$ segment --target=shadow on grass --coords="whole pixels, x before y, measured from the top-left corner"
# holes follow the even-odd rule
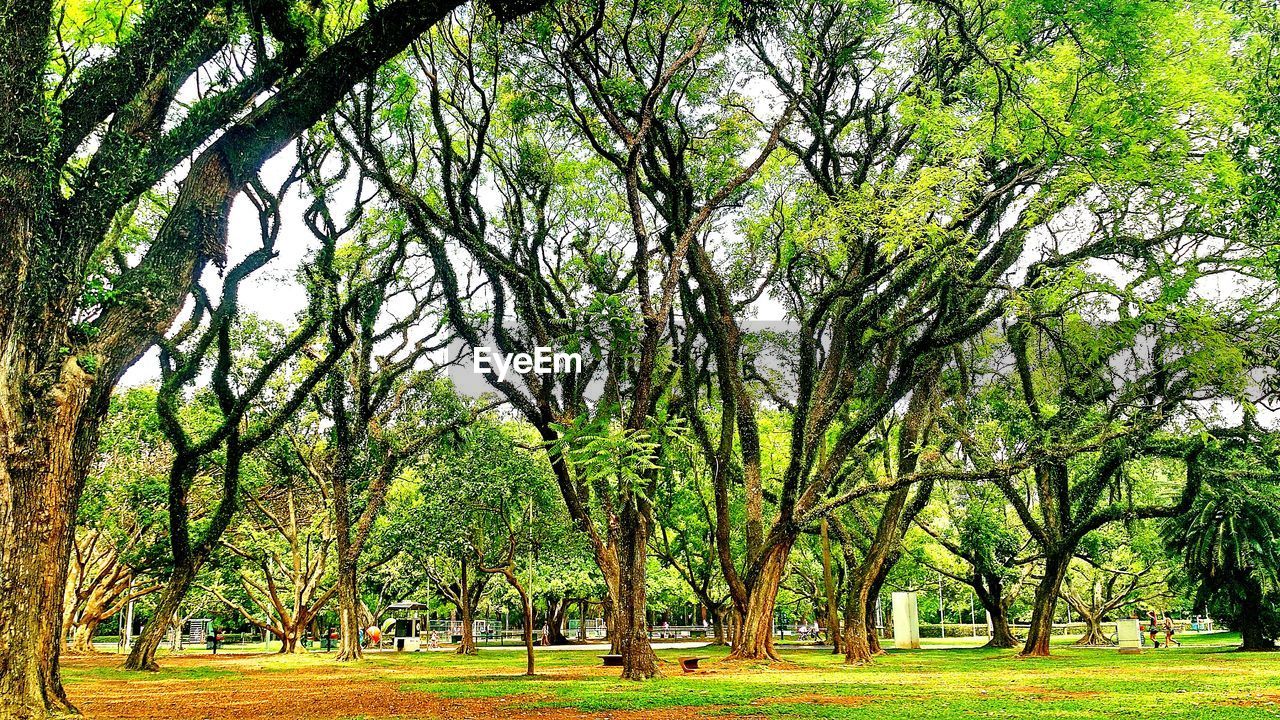
[[[61,670],[64,678],[72,681],[80,679],[134,681],[196,680],[210,680],[238,676],[240,672],[232,669],[202,666],[166,667],[162,665],[158,671],[131,671],[118,666],[92,667],[68,667]]]

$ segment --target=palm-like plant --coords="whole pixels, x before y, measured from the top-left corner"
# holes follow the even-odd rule
[[[1188,471],[1203,473],[1203,486],[1189,513],[1170,520],[1164,529],[1169,546],[1183,557],[1189,580],[1197,586],[1196,604],[1242,632],[1242,650],[1273,649],[1280,632],[1280,611],[1276,610],[1280,596],[1280,470],[1277,459],[1277,437],[1270,436],[1248,441],[1237,441],[1210,448],[1199,454]]]

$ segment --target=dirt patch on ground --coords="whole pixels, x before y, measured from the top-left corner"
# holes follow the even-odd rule
[[[615,720],[686,720],[717,708],[671,708],[654,711],[613,711],[588,713],[567,709],[519,707],[539,701],[537,694],[501,698],[469,699],[442,698],[426,692],[405,690],[393,679],[362,677],[360,666],[338,665],[281,672],[261,666],[262,658],[229,656],[214,661],[207,656],[196,658],[166,658],[165,669],[209,669],[216,673],[202,677],[146,676],[121,678],[113,674],[97,678],[91,674],[67,685],[70,698],[88,720],[271,720],[286,718],[333,720],[340,718],[486,720],[505,717],[514,720],[585,720],[592,718]],[[64,663],[70,669],[112,669],[119,666],[119,656],[79,656]],[[221,668],[232,672],[224,675],[215,672]]]
[[[729,673],[738,674],[746,672],[755,673],[775,671],[812,670],[812,667],[788,661],[735,660],[727,659],[721,659],[702,664],[697,672],[710,674]],[[678,668],[678,665],[672,663],[672,667]]]
[[[250,720],[273,718],[428,717],[487,717],[485,704],[474,701],[442,700],[424,693],[402,692],[389,683],[379,682],[326,681],[321,683],[280,678],[273,688],[264,684],[215,680],[166,681],[163,688],[147,688],[145,682],[131,683],[132,687],[109,687],[113,682],[102,682],[99,692],[79,697],[74,692],[72,698],[88,718],[180,718],[184,719],[219,718]],[[514,713],[503,713],[511,717],[519,717]],[[491,714],[494,703],[488,703]]]
[[[1274,694],[1265,694],[1249,697],[1243,697],[1228,699],[1226,703],[1233,706],[1242,707],[1273,707],[1280,704],[1280,695]]]

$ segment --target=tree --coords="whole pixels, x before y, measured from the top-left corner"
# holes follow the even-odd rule
[[[1261,434],[1255,427],[1248,435],[1213,444],[1197,458],[1205,475],[1203,487],[1186,513],[1166,521],[1164,531],[1166,542],[1182,559],[1190,580],[1196,589],[1195,603],[1242,633],[1242,650],[1271,650],[1280,636],[1280,614],[1276,609],[1280,594],[1280,501],[1277,483],[1280,478],[1275,434]]]
[[[424,575],[433,590],[454,607],[460,624],[457,654],[474,655],[478,653],[474,635],[475,612],[494,574],[479,569],[473,540],[477,517],[472,504],[474,496],[458,494],[459,477],[450,472],[441,480],[429,469],[435,460],[429,456],[418,463],[429,468],[420,475],[416,472],[394,489],[396,500],[394,535],[399,538],[404,555],[410,560],[415,571]],[[522,602],[532,614],[532,606],[528,596],[521,596]]]
[[[642,167],[661,156],[662,138],[652,131],[659,116],[679,113],[685,105],[674,98],[703,90],[691,84],[700,62],[724,68],[725,18],[719,9],[691,3],[675,8],[602,3],[585,13],[575,6],[529,23],[521,54],[507,52],[477,19],[433,37],[406,70],[406,91],[390,98],[390,121],[370,129],[365,118],[355,118],[352,145],[423,238],[450,286],[450,321],[471,349],[493,345],[505,356],[542,347],[566,346],[587,352],[585,367],[550,375],[488,376],[493,387],[537,429],[550,449],[564,448],[560,428],[580,423],[639,437],[662,400],[673,370],[664,337],[676,297],[675,280],[691,243],[757,172],[776,144],[776,130],[745,165],[712,140],[700,143],[719,166],[697,190],[698,209],[677,196],[660,197],[640,190]],[[626,473],[594,476],[598,483],[585,482],[564,456],[553,454],[552,465],[573,524],[589,539],[609,591],[606,603],[625,677],[639,679],[658,673],[644,628],[645,554],[653,524],[649,494],[656,472],[631,485]],[[476,266],[485,294],[458,285],[454,247]],[[757,125],[726,101],[717,114],[688,119],[709,130],[719,117]],[[429,127],[442,151],[422,158],[411,135]],[[492,215],[480,201],[480,183],[490,182],[502,199],[502,213]],[[607,389],[605,402],[588,404],[585,394],[595,379]],[[679,216],[660,216],[661,227],[651,227],[653,213],[680,202]],[[661,271],[649,268],[654,253],[663,258]],[[442,78],[457,79],[446,93]],[[510,74],[518,61],[520,78]]]
[[[451,335],[437,313],[447,291],[428,260],[413,251],[411,234],[394,219],[378,213],[366,215],[370,197],[360,196],[344,216],[331,209],[331,192],[346,179],[350,164],[330,136],[318,132],[304,152],[305,177],[313,199],[304,218],[320,244],[318,270],[311,275],[317,312],[323,314],[327,354],[337,359],[327,367],[310,400],[315,414],[307,439],[295,443],[297,457],[311,475],[328,485],[333,504],[337,559],[337,599],[341,638],[337,661],[361,659],[360,630],[365,627],[360,611],[358,574],[360,558],[391,484],[399,473],[437,439],[470,419],[468,412],[431,358],[450,343]],[[337,170],[327,170],[330,160],[336,160]]]
[[[325,327],[321,304],[312,301],[292,331],[239,314],[240,284],[267,265],[276,254],[275,247],[280,231],[279,197],[299,179],[295,171],[285,178],[279,193],[273,194],[255,180],[251,197],[258,210],[261,231],[260,246],[229,269],[224,278],[216,307],[202,286],[196,289],[193,313],[170,336],[160,339],[161,384],[156,397],[156,411],[173,456],[168,475],[168,529],[173,566],[157,606],[124,665],[131,670],[157,670],[155,655],[188,590],[230,526],[239,507],[242,475],[251,473],[255,451],[273,439],[343,353],[349,338],[312,362],[305,352]],[[187,413],[182,413],[182,399],[205,371],[210,372],[210,389],[197,394]],[[207,517],[193,524],[191,505],[211,507]],[[216,487],[198,493],[197,482],[217,477]],[[331,256],[320,255],[322,264],[331,262]]]
[[[299,466],[288,443],[277,440],[270,449],[265,463],[269,474],[261,486],[246,493],[251,509],[221,542],[239,561],[230,570],[232,590],[211,584],[202,587],[226,606],[239,613],[248,622],[280,640],[280,653],[306,652],[302,641],[313,621],[338,591],[333,576],[333,547],[335,543],[331,502],[327,488]]]
[[[556,426],[559,437],[552,453],[569,460],[583,485],[596,488],[602,502],[608,502],[608,513],[618,515],[609,522],[610,544],[629,553],[620,559],[612,631],[623,656],[625,679],[638,680],[656,676],[659,672],[649,641],[647,592],[648,546],[652,523],[652,500],[657,479],[667,468],[662,463],[665,436],[671,429],[664,425],[665,412],[646,420],[646,428],[633,430],[607,418],[585,421],[580,416],[574,426]]]
[[[747,42],[774,88],[796,107],[796,120],[780,141],[792,158],[742,244],[695,245],[690,254],[690,294],[681,307],[710,349],[716,368],[685,394],[714,386],[720,426],[697,434],[719,469],[717,509],[723,509],[739,476],[746,487],[745,557],[730,558],[731,513],[718,513],[724,572],[744,625],[735,658],[773,658],[769,629],[778,581],[799,531],[857,498],[881,493],[855,485],[867,436],[902,400],[932,383],[920,383],[934,365],[1001,317],[1015,292],[1019,264],[1060,252],[1052,238],[1057,225],[1070,220],[1104,181],[1117,174],[1113,139],[1151,132],[1148,117],[1116,115],[1117,99],[1157,112],[1162,123],[1181,123],[1188,98],[1151,98],[1145,84],[1106,80],[1118,75],[1093,64],[1133,56],[1146,68],[1163,46],[1116,46],[1111,21],[1027,8],[1035,20],[1002,14],[991,4],[926,3],[852,8],[844,3],[782,3],[778,21]],[[758,344],[744,331],[754,300],[765,291],[782,303],[796,328],[774,341],[788,371],[773,379],[754,362]],[[762,397],[792,414],[789,461],[776,489],[763,486],[758,449],[763,443],[755,418]],[[1086,237],[1069,251],[1077,259],[1116,254],[1116,247],[1100,238]],[[888,557],[901,538],[889,517],[870,557]],[[900,492],[882,494],[891,517],[907,504]],[[867,595],[880,573],[864,572],[859,595]],[[1107,132],[1083,135],[1069,128],[1086,126]],[[685,368],[703,368],[695,358],[683,358]],[[1223,59],[1210,51],[1206,66]],[[906,474],[903,485],[923,479]]]
[[[1239,298],[1237,306],[1220,299],[1211,313],[1199,301],[1171,288],[1156,303],[1131,295],[1133,284],[1117,290],[1104,280],[1096,286],[1089,282],[1077,294],[1060,295],[1047,284],[1034,297],[1056,297],[1049,305],[1034,304],[1035,321],[1011,323],[1006,333],[1016,370],[1008,385],[991,398],[1003,431],[999,441],[1004,447],[1016,447],[1035,465],[1028,473],[993,478],[1027,529],[1044,563],[1023,654],[1047,655],[1056,599],[1073,557],[1088,534],[1115,522],[1175,516],[1188,509],[1200,487],[1202,467],[1197,460],[1209,435],[1229,436],[1240,431],[1198,421],[1190,408],[1207,398],[1244,403],[1244,380],[1255,362],[1249,348],[1267,342],[1257,332],[1255,311],[1268,302],[1255,297]],[[1090,319],[1086,307],[1068,298],[1115,297],[1120,307],[1119,320]],[[1200,261],[1217,266],[1217,252],[1202,258],[1191,256],[1186,273],[1194,278]],[[1182,418],[1192,422],[1203,435],[1192,434],[1172,424]],[[990,462],[990,445],[984,458],[968,455],[980,464]],[[1158,283],[1179,286],[1178,274]],[[1186,248],[1174,245],[1168,251],[1183,254]]]
[[[83,14],[54,12],[53,0],[7,0],[0,7],[0,173],[0,298],[0,389],[0,546],[5,547],[0,578],[0,717],[39,717],[73,710],[61,686],[58,663],[65,578],[81,489],[96,450],[99,429],[118,379],[178,317],[208,262],[224,265],[226,220],[233,202],[264,162],[315,122],[341,97],[461,2],[401,0],[362,12],[332,11],[344,22],[324,22],[329,11],[286,0],[248,5],[179,0],[113,7],[120,20],[97,36],[76,24]],[[117,228],[137,198],[186,166],[172,203],[145,246],[122,246]],[[503,20],[536,7],[537,0],[493,1],[489,6]],[[196,96],[177,97],[201,68],[208,70]]]
[[[858,460],[864,464],[866,474],[885,479],[862,488],[873,491],[876,484],[892,488],[884,500],[873,495],[858,503],[847,506],[844,513],[834,513],[825,518],[831,532],[839,541],[846,567],[846,596],[844,606],[844,633],[841,644],[847,664],[865,664],[880,651],[872,609],[881,589],[902,553],[902,540],[912,522],[927,504],[936,480],[933,475],[925,475],[920,483],[903,482],[904,477],[911,477],[923,469],[922,456],[938,454],[933,433],[937,396],[931,387],[936,380],[936,371],[929,371],[920,387],[913,393],[901,418],[889,418],[881,429],[879,458],[869,453]]]
[[[588,619],[589,606],[599,606],[607,593],[586,541],[573,530],[561,507],[561,512],[547,512],[535,513],[552,521],[559,519],[564,523],[550,532],[543,532],[534,544],[530,569],[526,568],[523,573],[529,580],[529,592],[535,605],[535,629],[545,626],[547,645],[562,645],[586,640],[586,624],[580,626],[574,638],[565,633],[574,608],[580,621]],[[545,609],[542,623],[537,622],[536,614],[539,601]],[[539,524],[538,529],[543,531],[550,530]],[[606,636],[610,618],[606,618]]]
[[[725,631],[725,613],[730,602],[719,569],[715,544],[714,523],[708,484],[709,472],[696,453],[674,453],[675,467],[663,476],[654,505],[656,528],[651,542],[652,554],[678,573],[706,612],[713,627],[715,645],[725,645],[728,641]]]
[[[1061,596],[1086,624],[1086,630],[1076,645],[1111,645],[1111,640],[1100,626],[1104,620],[1124,608],[1145,604],[1170,595],[1169,568],[1162,563],[1161,552],[1151,522],[1131,523],[1131,532],[1094,533],[1087,538],[1076,559],[1072,563],[1063,581]]]
[[[459,433],[451,450],[434,454],[419,489],[428,513],[422,520],[447,528],[463,537],[479,572],[501,576],[518,596],[523,620],[523,634],[527,656],[526,675],[535,674],[533,589],[520,578],[521,567],[547,542],[556,540],[564,525],[562,518],[556,518],[555,491],[549,467],[534,453],[520,448],[519,428],[485,419]],[[548,611],[548,630],[563,624],[563,610],[557,618]],[[562,592],[557,598],[567,607],[567,600]],[[464,610],[464,624],[468,616]]]
[[[101,435],[99,459],[88,476],[80,509],[68,575],[63,625],[63,641],[71,652],[94,652],[92,640],[98,625],[123,607],[164,587],[153,579],[163,568],[165,517],[165,492],[164,473],[171,459],[155,411],[155,389],[146,387],[115,394]]]
[[[928,566],[946,576],[970,586],[990,619],[991,637],[985,647],[1012,648],[1019,642],[1009,626],[1008,610],[1034,566],[1035,557],[1026,553],[1029,543],[1025,535],[1017,532],[1018,522],[999,491],[987,482],[957,487],[943,486],[938,494],[945,505],[945,514],[938,521],[939,527],[929,520],[917,520],[917,525],[965,568],[957,571],[940,562],[927,562]]]
[[[1031,623],[1023,654],[1047,655],[1054,608],[1073,556],[1089,534],[1111,523],[1172,516],[1186,511],[1199,489],[1201,468],[1195,459],[1205,446],[1200,436],[1158,434],[1191,398],[1232,385],[1230,362],[1214,367],[1223,356],[1183,346],[1178,330],[1152,344],[1158,353],[1170,354],[1152,359],[1154,371],[1124,383],[1112,383],[1108,360],[1133,349],[1126,340],[1109,350],[1093,346],[1091,360],[1075,365],[1083,359],[1065,337],[1098,339],[1095,330],[1086,335],[1050,331],[1043,337],[1051,351],[1037,353],[1038,362],[1063,360],[1074,368],[1068,377],[1044,382],[1034,377],[1027,349],[1016,325],[1013,333],[1020,389],[1011,394],[1029,403],[1017,409],[1018,420],[1007,428],[1021,428],[1001,439],[1033,459],[1034,469],[1018,476],[993,479],[1027,529],[1043,561],[1042,578],[1037,587]],[[1160,478],[1154,483],[1138,484],[1134,479],[1152,471]],[[1211,339],[1212,335],[1198,323],[1194,338]],[[1204,432],[1231,432],[1223,428]]]
[[[1196,410],[1206,399],[1247,409],[1251,401],[1247,375],[1270,362],[1265,333],[1277,299],[1258,260],[1268,253],[1251,233],[1238,165],[1232,157],[1235,109],[1234,84],[1211,80],[1236,73],[1221,51],[1233,36],[1201,25],[1195,18],[1216,8],[1190,8],[1172,14],[1156,5],[1139,7],[1126,21],[1172,37],[1188,38],[1195,55],[1175,61],[1147,42],[1116,44],[1110,52],[1120,57],[1143,57],[1151,73],[1171,75],[1156,104],[1160,109],[1140,127],[1162,151],[1142,163],[1121,167],[1113,156],[1089,175],[1096,194],[1082,210],[1087,222],[1074,228],[1070,248],[1056,241],[1028,264],[1000,340],[1006,371],[997,378],[974,419],[971,438],[997,424],[999,440],[977,458],[966,446],[966,458],[981,465],[1014,452],[1034,459],[1030,472],[993,479],[1029,532],[1044,565],[1023,654],[1047,656],[1056,600],[1076,549],[1088,534],[1114,522],[1180,515],[1194,499],[1200,476],[1195,457],[1205,446],[1199,432],[1222,436],[1235,432]],[[1196,78],[1207,80],[1222,111],[1178,91]],[[1114,88],[1126,102],[1147,105],[1148,84]],[[1101,123],[1119,106],[1107,101],[1089,111]],[[1232,277],[1228,292],[1216,292],[1217,277]],[[1164,477],[1152,483],[1136,481],[1152,471]],[[1183,141],[1188,127],[1200,139],[1190,145]]]

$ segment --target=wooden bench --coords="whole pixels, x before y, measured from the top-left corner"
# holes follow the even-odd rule
[[[620,654],[607,654],[599,656],[603,662],[603,667],[623,667],[623,656]]]
[[[701,660],[708,659],[705,657],[680,657],[678,660],[683,672],[688,673],[694,672],[695,670],[699,669],[699,663]]]

